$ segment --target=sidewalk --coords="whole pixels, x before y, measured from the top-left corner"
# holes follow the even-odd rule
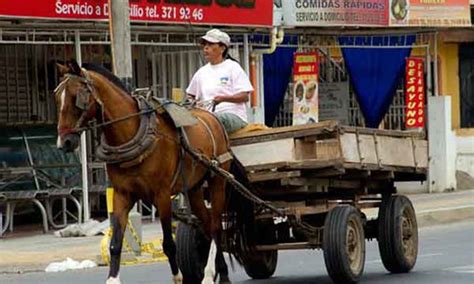
[[[96,257],[100,254],[100,242],[103,236],[71,238],[58,238],[51,232],[47,234],[40,234],[31,236],[0,239],[0,273],[20,273],[32,271],[43,271],[49,263],[57,261],[63,261],[68,257],[81,261],[85,259],[96,261]],[[435,194],[413,194],[407,196],[412,200],[417,214],[418,226],[423,227],[466,220],[474,220],[474,190]],[[143,238],[146,243],[155,239],[161,235],[161,228],[158,223],[143,224]]]

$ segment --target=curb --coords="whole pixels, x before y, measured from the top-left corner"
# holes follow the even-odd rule
[[[467,206],[462,206],[443,208],[434,209],[428,210],[423,210],[416,212],[417,220],[419,228],[433,226],[441,225],[451,223],[464,221],[469,220],[474,220],[474,205],[465,205]]]

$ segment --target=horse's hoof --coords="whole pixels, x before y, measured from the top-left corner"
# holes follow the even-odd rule
[[[172,281],[173,284],[182,284],[183,282],[183,277],[181,273],[182,272],[178,272],[178,274],[173,276]]]
[[[205,277],[201,283],[202,284],[214,284],[213,278],[211,277]]]
[[[106,282],[106,284],[121,284],[120,278],[118,277],[114,278],[116,277],[109,277]]]

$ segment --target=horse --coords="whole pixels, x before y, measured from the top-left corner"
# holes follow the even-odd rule
[[[102,144],[108,144],[105,150],[118,149],[125,144],[132,148],[131,144],[139,133],[148,132],[148,137],[139,144],[147,144],[146,149],[140,148],[140,153],[133,153],[126,158],[117,154],[107,161],[106,170],[114,190],[113,203],[113,213],[111,217],[112,235],[109,248],[110,262],[107,284],[120,283],[119,272],[123,238],[128,219],[128,213],[139,199],[152,203],[158,210],[163,232],[163,250],[168,259],[172,275],[172,283],[196,283],[201,279],[184,279],[177,263],[176,245],[172,237],[172,211],[171,196],[186,190],[190,209],[197,218],[202,229],[211,241],[208,258],[201,283],[213,283],[218,276],[221,283],[230,283],[221,245],[222,223],[222,215],[226,206],[226,180],[223,176],[209,173],[209,169],[201,163],[196,162],[191,155],[183,150],[182,136],[166,113],[161,113],[151,110],[144,112],[140,108],[140,104],[130,94],[118,78],[104,68],[96,65],[84,65],[81,69],[75,60],[64,64],[57,64],[58,70],[62,78],[55,92],[56,101],[58,109],[58,136],[57,147],[67,152],[75,151],[79,144],[79,134],[86,129],[89,121],[95,118],[104,125]],[[213,114],[204,110],[192,109],[191,113],[197,120],[196,124],[184,127],[184,135],[190,148],[203,157],[215,162],[231,153],[229,140],[221,124]],[[230,158],[220,160],[218,165],[222,170],[229,171],[234,160]],[[210,196],[211,211],[206,208],[205,194],[201,186],[205,178],[208,184],[207,192]],[[145,119],[155,126],[151,131],[141,129]]]

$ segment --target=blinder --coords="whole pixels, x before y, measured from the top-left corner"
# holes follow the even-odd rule
[[[81,91],[77,93],[76,98],[75,106],[83,111],[87,111],[89,107],[89,101],[91,93],[89,89],[85,90],[81,90]]]

